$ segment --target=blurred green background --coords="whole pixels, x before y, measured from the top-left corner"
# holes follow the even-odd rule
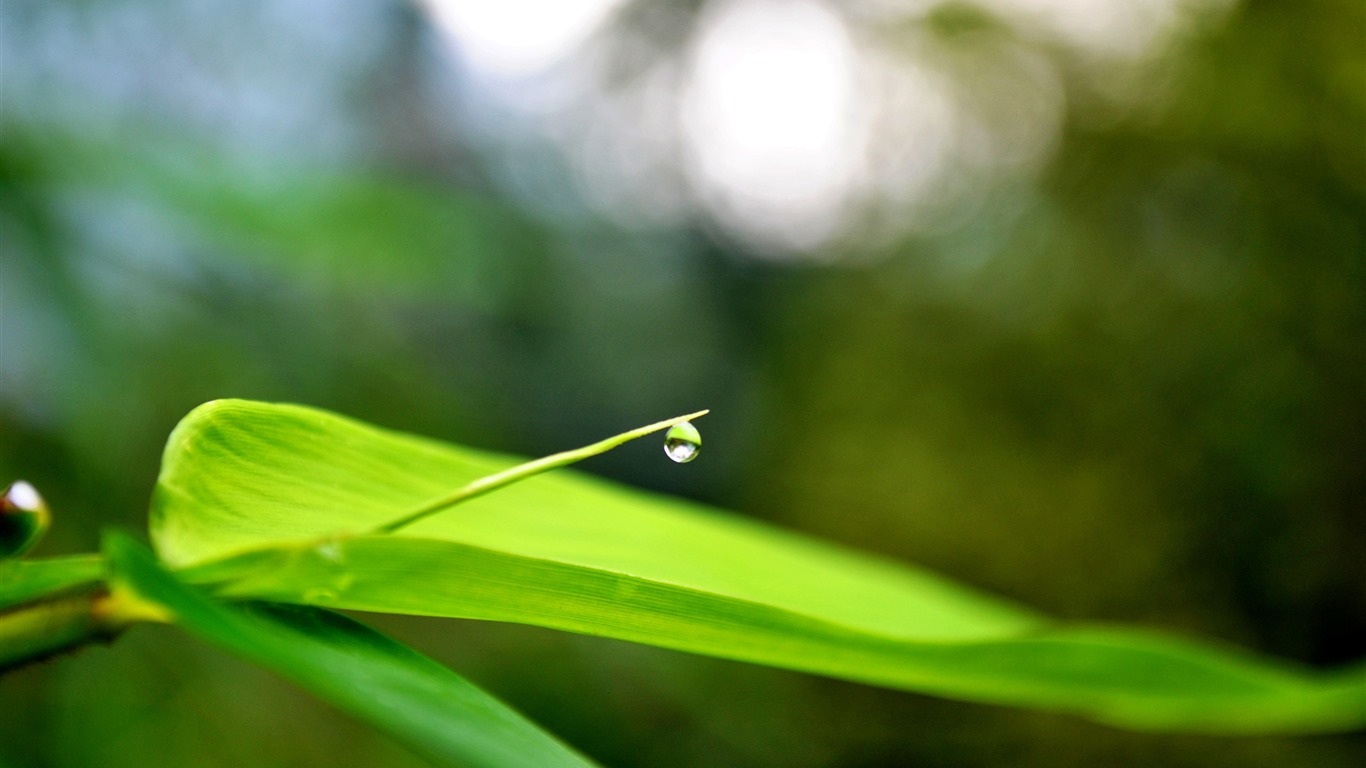
[[[1327,667],[1366,657],[1366,6],[1356,0],[1111,0],[590,2],[11,0],[0,6],[0,480],[28,478],[49,498],[58,522],[37,555],[90,551],[106,525],[141,530],[163,440],[178,418],[201,401],[228,396],[304,403],[455,442],[527,454],[549,453],[703,406],[704,456],[683,468],[637,443],[583,465],[586,470],[922,565],[1063,617],[1149,623]],[[1363,736],[1228,739],[1127,733],[1065,717],[951,702],[538,629],[454,621],[366,617],[488,688],[608,766],[1363,766]],[[0,766],[418,766],[406,751],[267,675],[165,629],[145,628],[98,648],[0,677]]]

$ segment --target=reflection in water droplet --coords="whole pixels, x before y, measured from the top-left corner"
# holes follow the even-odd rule
[[[0,559],[21,555],[37,543],[45,533],[50,523],[50,513],[45,503],[34,487],[21,479],[13,483],[0,494]]]
[[[666,433],[664,445],[664,451],[669,458],[678,463],[685,463],[695,459],[700,449],[701,443],[700,433],[690,422],[684,421],[670,428]]]

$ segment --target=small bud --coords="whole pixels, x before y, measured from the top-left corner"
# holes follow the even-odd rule
[[[51,517],[47,506],[35,488],[27,482],[21,480],[13,482],[0,496],[0,559],[16,557],[31,549],[43,536],[50,525]]]

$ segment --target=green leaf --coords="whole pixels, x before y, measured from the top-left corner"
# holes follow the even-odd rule
[[[64,557],[33,560],[13,560],[0,562],[0,611],[9,608],[96,582],[103,576],[104,564],[102,557],[94,555]]]
[[[108,639],[119,627],[95,607],[102,596],[105,565],[103,558],[94,555],[33,560],[12,560],[0,562],[0,672],[45,658],[97,639]]]
[[[314,409],[238,401],[216,401],[191,412],[170,438],[152,506],[152,537],[162,558],[227,595],[344,608],[527,623],[957,698],[1071,712],[1124,727],[1225,733],[1326,731],[1358,727],[1366,721],[1366,667],[1330,675],[1237,651],[1142,630],[1059,623],[913,568],[863,556],[686,502],[643,493],[565,471],[530,479],[417,522],[388,537],[363,534],[463,485],[512,466],[517,460],[378,429]]]
[[[443,666],[344,616],[317,608],[256,604],[229,606],[207,597],[163,569],[142,546],[124,535],[108,535],[104,548],[114,568],[114,583],[171,614],[174,621],[198,637],[272,670],[344,710],[376,726],[422,754],[442,762],[472,768],[587,768],[594,765],[500,702]]]

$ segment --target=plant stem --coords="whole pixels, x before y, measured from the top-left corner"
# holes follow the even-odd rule
[[[43,659],[97,639],[109,639],[116,631],[103,625],[94,608],[101,596],[100,592],[89,592],[30,605],[0,615],[0,671]]]
[[[77,593],[60,595],[0,613],[0,672],[43,660],[93,642],[109,642],[131,624],[141,622],[165,622],[171,619],[166,612],[115,585],[112,590],[102,585]]]
[[[706,415],[710,410],[702,410],[697,412],[654,423],[580,448],[543,457],[479,479],[446,495],[423,504],[412,512],[374,529],[370,533],[379,534],[392,533],[457,504],[544,472],[565,466],[608,451],[624,443],[668,428],[680,423]]]

